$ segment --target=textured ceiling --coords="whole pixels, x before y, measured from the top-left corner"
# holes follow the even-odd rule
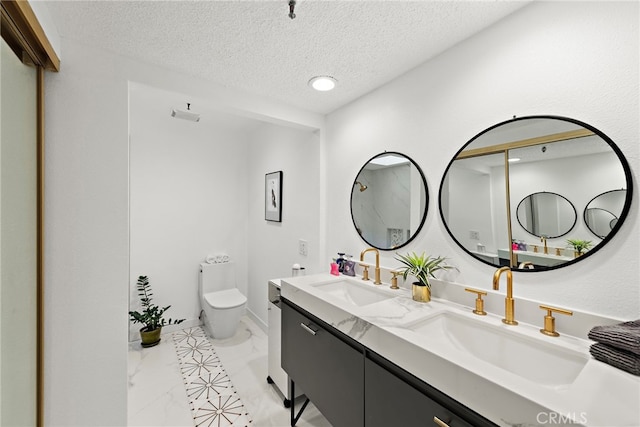
[[[76,39],[123,55],[206,79],[224,86],[271,98],[313,112],[328,113],[404,73],[525,5],[526,1],[340,1],[297,0],[295,20],[288,18],[288,0],[270,1],[236,1],[53,1],[46,4],[62,38]],[[319,93],[309,88],[306,83],[313,75],[335,76],[339,85],[333,92]]]

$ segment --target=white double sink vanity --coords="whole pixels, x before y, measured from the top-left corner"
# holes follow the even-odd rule
[[[554,425],[639,426],[640,378],[597,361],[589,355],[590,341],[563,334],[557,338],[540,334],[540,326],[524,323],[512,327],[501,322],[503,313],[473,314],[473,307],[437,298],[428,303],[415,302],[407,289],[392,290],[387,286],[344,276],[335,277],[327,273],[282,279],[281,294],[283,301],[283,367],[296,385],[302,388],[333,425],[384,425],[386,414],[400,426],[408,412],[424,421],[424,425],[455,426],[482,425],[516,426]],[[314,345],[321,330],[347,344],[347,353],[353,353],[353,363],[330,344]],[[390,374],[388,382],[380,379],[382,375]],[[409,385],[406,395],[400,386]],[[420,401],[427,394],[429,402]]]

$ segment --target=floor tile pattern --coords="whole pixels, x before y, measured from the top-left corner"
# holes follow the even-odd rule
[[[158,345],[150,348],[142,348],[139,341],[129,343],[128,362],[128,427],[193,427],[197,425],[212,427],[229,425],[229,421],[221,416],[223,411],[243,414],[234,421],[234,426],[244,426],[243,421],[250,427],[286,427],[290,425],[290,410],[283,405],[284,398],[274,385],[267,382],[268,370],[268,336],[250,317],[244,315],[233,337],[222,340],[204,336],[202,328],[187,328],[179,332],[166,332]],[[187,383],[194,384],[192,392],[197,393],[195,384],[206,385],[209,381],[196,384],[196,378],[209,379],[210,373],[214,391],[218,384],[214,386],[216,372],[224,372],[228,377],[233,389],[238,394],[216,395],[215,391],[208,396],[215,396],[206,401],[206,387],[199,398],[188,396],[186,378],[194,378]],[[297,427],[332,427],[311,401],[297,423]],[[209,341],[214,351],[207,351],[207,345],[192,345],[204,338]],[[305,399],[301,397],[296,406],[298,410]],[[186,347],[179,357],[177,349]],[[238,397],[245,410],[239,406]]]
[[[214,348],[201,327],[195,327],[172,333],[173,341],[185,387],[191,408],[195,426],[214,427],[232,426],[237,427],[252,426],[252,420],[225,370]]]

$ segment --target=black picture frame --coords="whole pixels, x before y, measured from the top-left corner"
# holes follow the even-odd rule
[[[282,222],[282,187],[283,171],[277,171],[265,174],[265,220],[275,222]]]

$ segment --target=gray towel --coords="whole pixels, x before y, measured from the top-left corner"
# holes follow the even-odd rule
[[[595,359],[630,373],[637,376],[640,376],[640,356],[630,352],[612,347],[605,344],[598,343],[591,345],[590,352]]]
[[[620,349],[622,349],[640,355],[640,320],[635,320],[609,326],[595,326],[588,334],[588,338],[595,341]]]

